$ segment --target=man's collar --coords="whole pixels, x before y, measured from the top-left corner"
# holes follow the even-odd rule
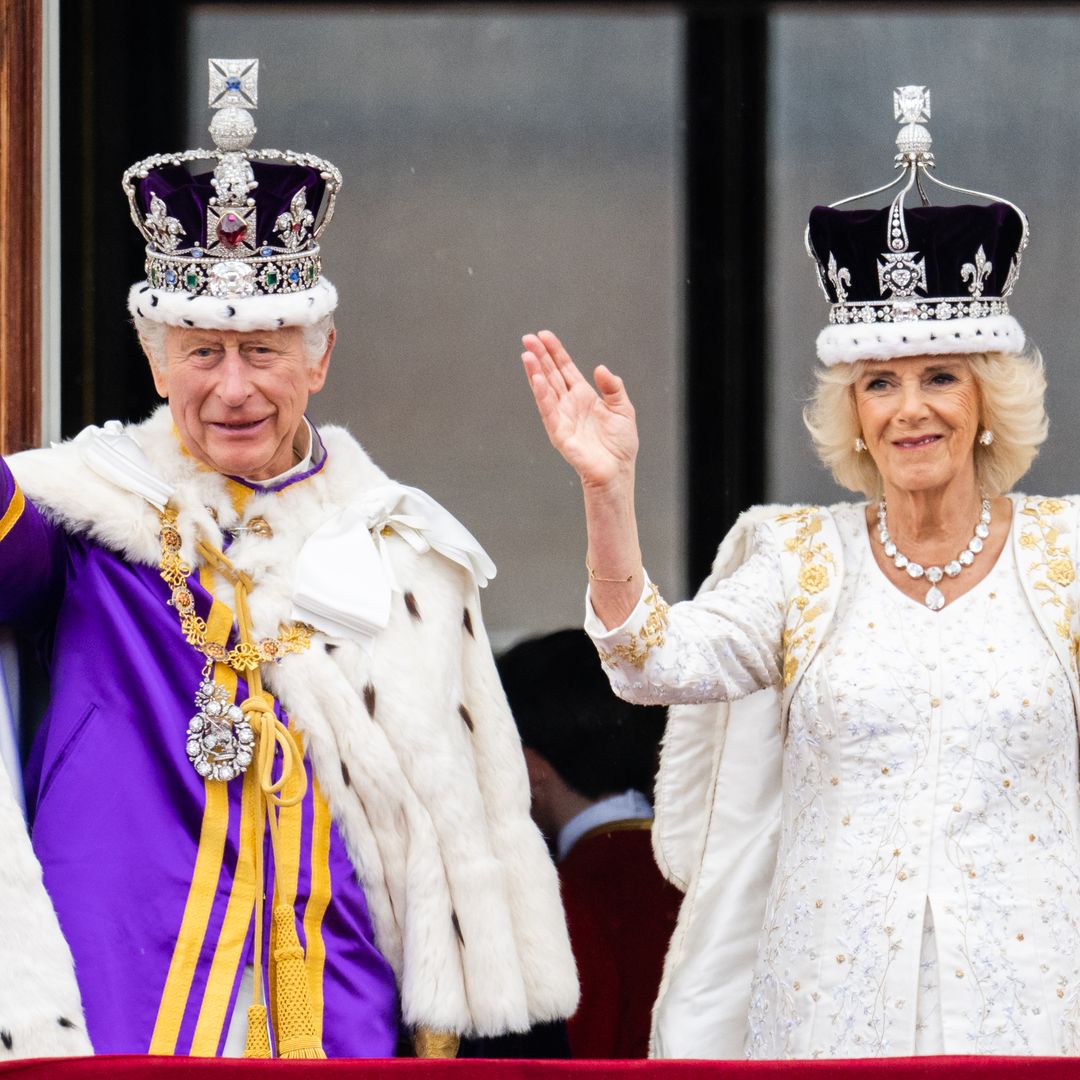
[[[653,815],[653,809],[647,797],[639,791],[631,788],[624,792],[603,798],[577,814],[559,830],[557,841],[557,862],[561,862],[569,853],[577,841],[588,832],[597,826],[614,821],[634,819],[649,820]]]
[[[308,431],[308,449],[306,455],[296,464],[277,476],[266,480],[256,481],[230,475],[230,479],[258,493],[271,493],[280,491],[289,486],[307,479],[321,470],[325,464],[327,453],[318,431],[305,415],[302,420]]]

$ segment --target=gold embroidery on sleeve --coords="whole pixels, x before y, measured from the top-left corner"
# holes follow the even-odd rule
[[[828,609],[825,602],[813,602],[811,598],[828,588],[830,581],[830,567],[834,566],[833,555],[818,537],[822,527],[821,513],[818,507],[805,507],[778,516],[775,521],[782,525],[795,525],[794,533],[784,541],[784,548],[798,557],[801,566],[795,578],[800,591],[788,601],[782,640],[783,652],[783,685],[788,686],[796,676],[802,657],[812,652],[816,644],[816,631],[813,622]]]
[[[669,606],[660,596],[657,587],[648,580],[645,601],[651,611],[645,622],[637,632],[628,631],[628,641],[614,645],[610,652],[598,647],[598,652],[603,663],[614,667],[621,661],[639,669],[643,668],[649,653],[652,649],[664,645],[664,633],[667,627]]]
[[[1061,531],[1051,518],[1066,510],[1066,503],[1057,499],[1025,500],[1020,513],[1030,520],[1025,523],[1019,539],[1020,546],[1037,554],[1039,558],[1026,568],[1033,579],[1032,587],[1047,594],[1042,605],[1057,608],[1055,627],[1059,636],[1069,643],[1074,657],[1080,647],[1080,638],[1073,632],[1075,605],[1070,587],[1076,579],[1076,569],[1068,545],[1060,543]]]

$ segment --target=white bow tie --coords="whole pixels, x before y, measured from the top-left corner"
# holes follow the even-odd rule
[[[305,542],[298,557],[293,618],[308,622],[331,635],[355,640],[367,649],[389,621],[392,593],[402,591],[395,575],[387,541],[394,534],[420,554],[433,550],[468,570],[481,588],[496,574],[496,567],[470,532],[440,504],[420,490],[392,482],[370,491],[318,528]]]

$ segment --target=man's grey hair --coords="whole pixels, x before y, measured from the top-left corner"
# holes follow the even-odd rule
[[[135,314],[133,321],[136,332],[145,350],[155,367],[161,370],[166,364],[165,343],[168,326],[164,323]],[[330,333],[334,328],[333,314],[329,313],[311,325],[302,327],[304,355],[309,366],[314,366],[322,357],[326,349]]]

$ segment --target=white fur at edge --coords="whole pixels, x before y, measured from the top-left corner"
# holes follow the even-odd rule
[[[0,1059],[79,1055],[93,1053],[87,1034],[71,953],[63,937],[53,908],[43,884],[41,869],[32,850],[21,810],[15,800],[6,770],[0,766],[0,974]]]
[[[322,277],[314,287],[299,292],[270,294],[226,299],[168,291],[150,286],[147,281],[137,282],[128,292],[128,310],[132,317],[139,316],[171,326],[239,331],[273,330],[285,326],[311,326],[336,309],[338,298],[336,288]]]
[[[841,363],[851,363],[861,359],[883,360],[913,356],[997,352],[1020,353],[1025,346],[1025,334],[1019,323],[1010,314],[983,318],[875,323],[830,324],[819,333],[817,340],[817,356],[826,367]]]
[[[285,706],[304,737],[317,776],[365,890],[379,947],[398,976],[405,1022],[461,1033],[494,1034],[571,1014],[577,1002],[577,982],[553,865],[529,814],[529,791],[520,743],[497,676],[480,615],[478,592],[468,571],[433,552],[420,555],[401,539],[387,539],[397,582],[415,598],[420,618],[410,616],[401,593],[395,593],[390,622],[368,657],[356,643],[317,636],[310,650],[265,670],[267,686]],[[322,472],[277,494],[256,494],[246,506],[246,517],[262,516],[274,530],[272,539],[242,533],[229,548],[229,558],[257,583],[250,600],[255,637],[272,636],[291,613],[292,568],[305,537],[349,502],[388,479],[344,429],[329,427],[321,430],[329,458]],[[61,523],[136,562],[157,566],[159,518],[148,504],[88,471],[71,442],[49,450],[30,451],[8,460],[26,494]],[[183,558],[197,566],[193,543],[200,533],[220,549],[223,529],[238,523],[223,478],[179,453],[166,406],[141,425],[129,428],[163,480],[174,485]],[[374,687],[374,715],[365,706],[364,687]],[[229,587],[220,585],[216,594],[231,606]],[[183,739],[183,718],[178,718],[177,739]]]

